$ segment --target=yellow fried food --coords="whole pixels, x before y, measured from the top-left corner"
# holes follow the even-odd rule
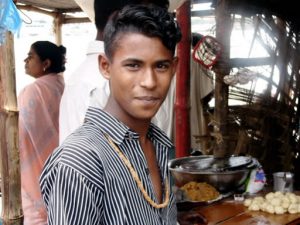
[[[188,199],[192,201],[208,201],[213,200],[219,197],[220,193],[212,186],[204,182],[200,182],[200,183],[191,181],[193,182],[190,182],[181,187],[180,189],[184,191]]]

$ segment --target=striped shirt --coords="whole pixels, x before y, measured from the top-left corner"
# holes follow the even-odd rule
[[[90,107],[87,112],[84,124],[72,134],[54,151],[45,164],[40,180],[42,195],[48,211],[48,225],[86,225],[91,224],[96,225],[171,225],[176,224],[176,206],[174,197],[171,192],[169,205],[161,209],[154,208],[146,201],[128,169],[116,152],[109,144],[104,134],[108,134],[126,157],[137,172],[140,179],[149,196],[157,203],[156,197],[147,165],[146,159],[139,143],[139,135],[114,117],[100,109]],[[167,167],[169,150],[173,147],[169,139],[159,128],[152,124],[149,129],[148,136],[154,145],[156,156],[162,179],[163,180],[170,175]]]

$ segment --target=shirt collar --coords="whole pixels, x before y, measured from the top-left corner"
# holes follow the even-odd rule
[[[108,134],[113,140],[116,144],[120,145],[125,138],[139,139],[139,134],[130,129],[129,127],[108,113],[98,108],[93,107],[89,107],[87,111],[85,119],[85,123],[92,123],[96,126],[99,127],[102,132]],[[172,142],[169,139],[158,127],[151,123],[149,129],[148,133],[149,137],[162,144],[171,149],[173,146]]]

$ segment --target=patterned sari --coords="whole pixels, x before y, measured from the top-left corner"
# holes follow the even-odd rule
[[[64,88],[64,80],[62,75],[52,74],[48,74],[34,80],[35,82],[25,87],[18,96],[19,118],[19,146],[20,154],[21,176],[22,198],[22,203],[24,214],[24,225],[42,225],[47,224],[47,213],[40,192],[39,179],[44,163],[48,157],[58,145],[59,141],[59,107],[61,98]]]

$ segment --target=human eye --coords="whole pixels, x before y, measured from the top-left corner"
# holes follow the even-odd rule
[[[170,63],[166,62],[159,62],[158,64],[157,62],[156,68],[160,71],[164,71],[169,69],[170,67]]]
[[[126,63],[125,66],[127,68],[130,70],[138,70],[140,67],[141,66],[137,63],[132,62],[130,63]]]
[[[34,56],[30,53],[27,54],[27,59],[32,59],[33,57]]]

